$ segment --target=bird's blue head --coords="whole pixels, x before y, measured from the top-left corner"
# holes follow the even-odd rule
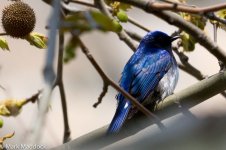
[[[172,37],[167,35],[167,34],[160,31],[152,31],[154,32],[150,32],[145,35],[141,42],[141,44],[145,44],[143,45],[154,48],[159,48],[169,50],[171,50],[171,43],[178,38],[180,37],[178,36]]]

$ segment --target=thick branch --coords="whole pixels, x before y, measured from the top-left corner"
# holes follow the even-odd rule
[[[183,12],[191,13],[196,14],[202,14],[204,13],[217,11],[222,9],[226,8],[226,3],[219,4],[211,6],[199,8],[200,7],[194,7],[183,5],[182,5],[175,3],[166,3],[156,2],[152,0],[149,0],[147,6],[151,11],[168,10]],[[135,5],[141,0],[132,0],[131,3],[133,3]]]
[[[177,106],[179,102],[182,107],[190,108],[208,99],[225,90],[226,90],[226,72],[222,73],[219,73],[207,79],[205,79],[181,91],[177,93],[167,97],[164,101],[158,104],[155,111],[160,118],[163,119],[170,117],[176,114],[181,112],[181,108]],[[105,136],[107,126],[98,129],[68,143],[57,148],[62,150],[69,147],[72,149],[77,149],[81,148],[86,149],[99,149],[118,141],[129,136],[133,135],[143,129],[152,124],[154,122],[150,122],[146,119],[140,115],[138,115],[128,121],[126,125],[123,129],[118,135],[114,136]]]

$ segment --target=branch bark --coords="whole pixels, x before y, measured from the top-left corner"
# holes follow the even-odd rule
[[[152,0],[149,0],[148,3],[149,10],[150,9],[152,9],[152,11],[158,10],[156,11],[163,10],[168,10],[184,12],[196,14],[202,14],[204,13],[217,11],[222,9],[226,8],[226,3],[219,4],[211,6],[201,8],[197,7],[193,7],[184,5],[181,5],[177,3],[166,3],[156,2]]]

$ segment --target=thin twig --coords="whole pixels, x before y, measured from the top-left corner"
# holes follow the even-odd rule
[[[226,19],[221,19],[223,18],[217,17],[213,12],[209,12],[204,14],[206,18],[207,17],[209,19],[213,20],[218,21],[218,22],[223,24],[226,25]]]
[[[64,34],[59,31],[59,45],[58,60],[57,71],[57,75],[54,86],[55,85],[58,85],[60,93],[62,105],[63,114],[64,124],[64,132],[63,143],[65,143],[71,140],[70,135],[70,129],[68,121],[67,107],[65,91],[64,87],[63,78],[63,61],[64,45]]]
[[[214,42],[217,43],[217,38],[218,24],[217,23],[213,23],[213,30],[214,36],[213,34],[214,38]],[[218,60],[218,63],[220,68],[220,72],[225,71],[225,66],[222,61]]]
[[[150,32],[152,30],[148,28],[141,24],[137,21],[134,19],[130,17],[129,16],[128,20],[130,23],[142,29],[147,32]]]
[[[9,34],[6,33],[0,33],[0,36],[5,36]]]
[[[187,66],[183,65],[179,63],[178,62],[178,67],[185,72],[194,77],[198,80],[200,80],[204,79],[204,77],[201,73],[200,75],[200,71],[195,68],[192,67],[194,66],[191,66],[191,68]],[[194,69],[194,71],[192,70]]]
[[[29,98],[27,98],[25,103],[24,104],[31,102],[34,103],[38,100],[39,100],[39,97],[42,92],[41,90],[39,91],[35,94],[33,95]]]
[[[142,36],[141,36],[135,32],[134,32],[130,30],[125,29],[125,32],[133,39],[138,42],[140,42],[142,40]]]
[[[181,69],[190,74],[199,80],[201,80],[207,77],[208,76],[203,75],[198,69],[193,66],[188,62],[188,58],[184,53],[180,52],[179,52],[177,47],[172,47],[174,51],[178,56],[180,60],[183,65],[179,64],[178,64],[180,69]]]
[[[109,84],[105,82],[103,82],[103,88],[101,93],[98,99],[98,101],[92,106],[95,108],[100,104],[101,104],[103,98],[106,94],[107,93]]]
[[[79,0],[71,0],[68,2],[73,3],[80,4],[86,6],[95,8],[95,5],[91,3]]]
[[[200,70],[199,70],[191,64],[188,62],[188,58],[183,52],[179,52],[177,47],[173,47],[174,52],[178,55],[179,58],[182,63],[183,64],[178,63],[178,67],[185,72],[194,77],[198,80],[202,80],[208,77],[207,75],[203,75]],[[220,93],[225,99],[226,97],[226,92],[222,92]]]

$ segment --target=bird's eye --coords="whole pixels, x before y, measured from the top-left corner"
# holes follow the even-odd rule
[[[165,41],[164,40],[162,37],[158,37],[157,39],[156,37],[156,41],[161,42]]]

